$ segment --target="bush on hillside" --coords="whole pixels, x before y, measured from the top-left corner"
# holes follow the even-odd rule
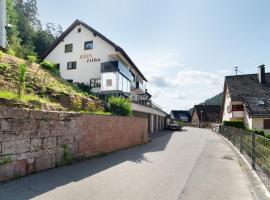
[[[18,95],[20,99],[23,94],[24,89],[25,89],[26,73],[26,65],[22,64],[20,64],[18,70],[18,80],[19,78],[18,87]]]
[[[28,62],[32,64],[32,63],[36,63],[37,59],[37,57],[33,55],[28,55],[27,58]]]
[[[234,128],[244,129],[245,127],[245,125],[243,121],[237,120],[233,120],[235,121],[223,121],[223,125],[225,126],[236,127]]]
[[[122,97],[112,97],[114,96],[110,97],[108,101],[110,112],[111,112],[116,115],[125,116],[131,116],[132,114],[131,104],[130,100]]]
[[[41,67],[54,73],[55,74],[59,74],[59,71],[56,67],[56,65],[48,61],[44,60],[44,61],[40,63],[40,65]]]

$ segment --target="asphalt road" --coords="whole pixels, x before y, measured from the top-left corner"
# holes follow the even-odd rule
[[[252,196],[248,188],[246,180],[237,161],[234,159],[234,155],[230,148],[215,134],[207,130],[191,128],[187,128],[182,132],[175,132],[172,134],[163,134],[162,137],[155,138],[151,143],[126,150],[117,152],[104,157],[77,163],[72,165],[51,170],[5,183],[0,185],[0,200],[23,200],[27,199],[44,200],[181,200],[251,200]]]

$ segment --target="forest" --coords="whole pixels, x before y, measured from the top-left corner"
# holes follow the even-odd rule
[[[9,54],[17,56],[21,58],[26,58],[30,55],[35,56],[40,59],[42,55],[59,35],[62,33],[62,29],[61,25],[51,23],[42,24],[39,18],[39,14],[37,4],[37,0],[7,0],[7,22],[8,26],[7,30],[8,52]]]

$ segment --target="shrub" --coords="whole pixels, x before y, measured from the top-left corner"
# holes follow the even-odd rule
[[[5,72],[9,67],[9,65],[5,63],[0,63],[0,72]]]
[[[56,67],[56,65],[48,61],[44,60],[44,61],[40,63],[40,65],[41,67],[54,73],[55,74],[59,74],[59,71]]]
[[[37,57],[33,55],[28,55],[27,58],[29,62],[29,63],[33,64],[31,63],[36,63],[37,59]]]
[[[122,116],[131,116],[132,114],[131,104],[130,100],[122,97],[113,97],[113,96],[109,98],[108,102],[110,111],[114,114]]]
[[[270,139],[270,134],[267,134],[265,137],[268,139]]]
[[[9,55],[16,56],[16,52],[14,51],[10,48],[8,48],[7,52]]]
[[[0,161],[0,165],[4,165],[12,162],[12,159],[10,155],[6,156],[4,156]]]
[[[240,121],[237,120],[233,120],[235,121],[223,121],[223,125],[225,126],[236,127],[234,128],[244,129],[245,127],[244,122],[239,120]]]
[[[21,98],[23,91],[25,88],[25,84],[26,76],[25,78],[26,70],[26,65],[22,64],[20,64],[19,67],[18,80],[19,78],[18,89],[18,94],[19,98]]]
[[[91,89],[92,88],[88,85],[82,82],[83,83],[77,83],[76,86],[82,91],[87,93],[88,94],[92,94]]]
[[[64,151],[63,157],[65,161],[67,164],[71,163],[73,158],[72,157],[71,149],[70,148],[67,144],[63,144],[62,147]]]
[[[259,135],[265,137],[265,135],[264,131],[260,130],[254,130],[253,132],[257,135]]]
[[[0,49],[0,60],[3,56],[3,53]]]

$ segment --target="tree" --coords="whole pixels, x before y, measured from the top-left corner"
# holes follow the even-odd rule
[[[28,55],[36,55],[40,58],[48,48],[53,42],[62,32],[62,26],[51,23],[47,23],[44,30],[38,17],[37,0],[7,0],[7,17],[8,23],[13,26],[7,30],[7,38],[9,46],[16,54],[18,57],[27,58]]]

